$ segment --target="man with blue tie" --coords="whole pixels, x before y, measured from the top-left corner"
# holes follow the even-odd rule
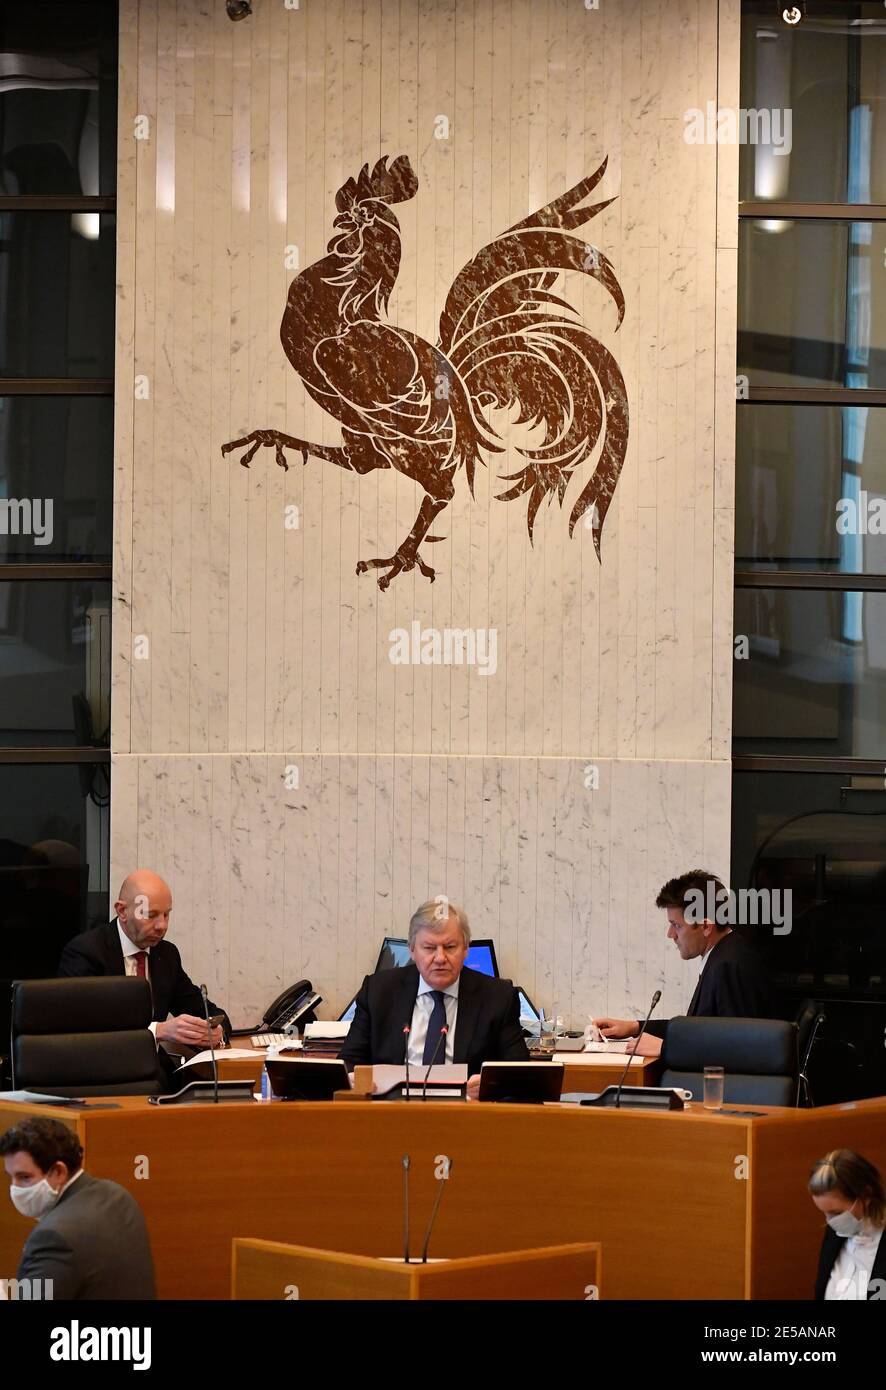
[[[465,966],[471,936],[466,913],[443,898],[424,903],[413,915],[409,925],[408,942],[412,964],[367,976],[356,999],[355,1015],[340,1055],[350,1069],[359,1064],[403,1064],[408,1054],[409,1067],[426,1068],[434,1062],[467,1063],[469,1072],[468,1096],[477,1096],[480,1067],[484,1061],[528,1061],[529,1056],[520,1026],[518,997],[512,983],[486,976]]]

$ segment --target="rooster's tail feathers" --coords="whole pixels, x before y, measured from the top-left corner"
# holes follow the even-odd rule
[[[544,419],[548,426],[548,436],[538,448],[518,450],[527,461],[521,470],[502,479],[514,485],[497,497],[509,501],[528,494],[527,527],[531,541],[535,520],[542,502],[555,499],[563,506],[567,487],[579,467],[594,453],[602,432],[603,443],[595,470],[572,506],[569,523],[570,538],[580,518],[590,512],[595,550],[599,558],[603,524],[616,487],[625,456],[628,436],[628,406],[623,378],[614,357],[584,330],[569,324],[574,340],[559,339],[557,350],[535,360],[528,375],[524,358],[510,364],[523,376],[525,390],[537,395],[540,382],[548,408],[542,417],[521,399],[521,419]],[[554,404],[560,413],[560,431],[552,435],[551,418]]]

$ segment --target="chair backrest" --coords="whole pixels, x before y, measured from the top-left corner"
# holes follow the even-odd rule
[[[150,987],[145,979],[120,977],[93,977],[18,981],[12,985],[12,1067],[14,1088],[68,1096],[153,1095],[164,1089],[155,1041],[148,1027],[152,1013]]]
[[[661,1079],[661,1085],[682,1087],[692,1092],[695,1100],[702,1100],[703,1074],[705,1066],[722,1066],[725,1072],[724,1101],[731,1104],[754,1104],[795,1106],[797,1098],[797,1025],[780,1020],[695,1017],[671,1019],[668,1026],[663,1055],[665,1069]]]

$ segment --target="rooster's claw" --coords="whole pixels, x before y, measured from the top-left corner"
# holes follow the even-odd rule
[[[378,586],[383,592],[388,588],[393,578],[401,573],[411,570],[417,566],[422,574],[433,583],[435,579],[435,570],[424,562],[417,552],[410,549],[400,548],[393,557],[377,558],[358,562],[356,569],[358,575],[365,573],[372,568],[389,568],[388,572],[378,579]]]
[[[274,448],[277,465],[288,471],[288,466],[283,449],[291,448],[302,453],[304,463],[306,466],[309,453],[314,452],[323,457],[332,457],[332,451],[322,446],[316,446],[273,430],[256,430],[244,437],[221,445],[222,456],[239,448],[248,448],[240,461],[241,465],[248,468],[253,458],[261,446]]]

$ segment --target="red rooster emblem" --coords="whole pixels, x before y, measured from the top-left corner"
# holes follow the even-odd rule
[[[455,475],[463,465],[472,494],[476,463],[506,447],[488,418],[491,409],[519,409],[517,423],[546,428],[538,447],[519,449],[525,466],[502,479],[514,485],[497,496],[506,501],[528,494],[527,523],[530,540],[540,504],[556,495],[561,508],[570,479],[602,442],[595,469],[571,509],[568,534],[588,511],[598,559],[602,527],[624,461],[628,436],[628,410],[624,379],[614,358],[579,320],[574,308],[552,292],[560,272],[575,270],[598,280],[611,295],[622,323],[625,300],[611,264],[599,250],[569,234],[614,201],[579,206],[604,175],[607,160],[596,172],[486,245],[457,275],[442,311],[438,346],[386,321],[387,305],[399,271],[402,238],[393,205],[414,197],[419,183],[407,157],[383,158],[346,182],[336,195],[335,232],[323,257],[292,280],[281,326],[283,350],[311,397],[342,425],[341,446],[318,445],[274,430],[258,430],[222,446],[222,454],[245,448],[241,463],[247,467],[260,446],[275,447],[277,464],[287,469],[286,448],[360,474],[391,467],[417,482],[425,493],[414,526],[392,556],[358,561],[357,574],[382,567],[379,587],[384,591],[396,575],[416,568],[432,582],[436,574],[419,553],[420,545],[444,539],[429,530],[453,496]]]

